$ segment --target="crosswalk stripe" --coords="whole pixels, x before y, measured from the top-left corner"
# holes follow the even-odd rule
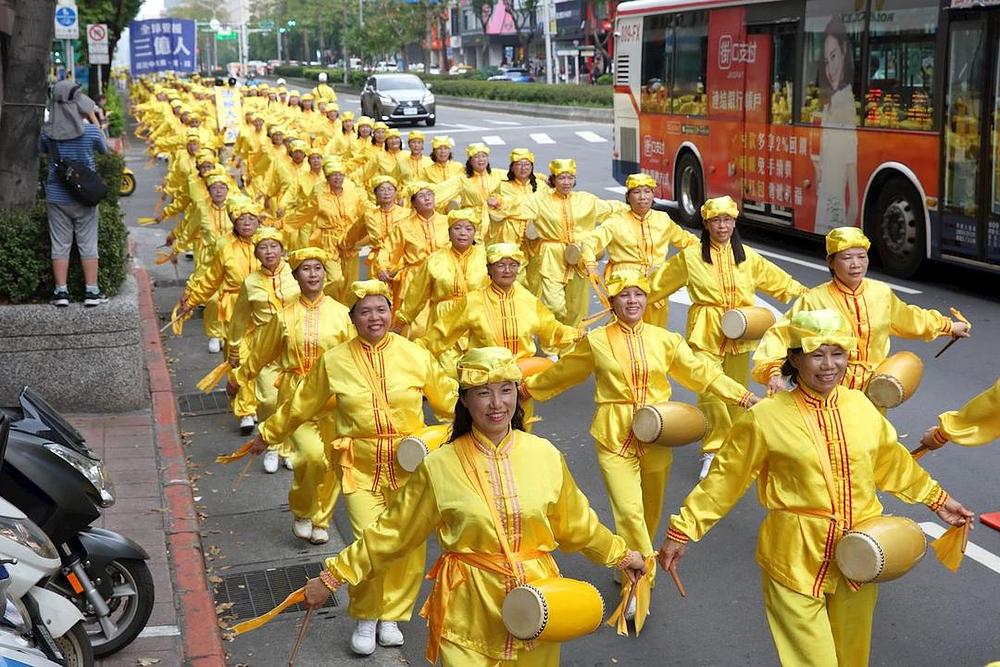
[[[484,135],[482,138],[484,143],[491,146],[496,145],[504,145],[505,141],[500,137],[496,135]]]
[[[515,126],[519,126],[520,123],[513,121],[506,121],[490,119],[485,119],[485,123],[486,122],[497,125]]]
[[[617,194],[625,194],[628,190],[623,186],[615,186],[613,187],[606,187],[605,190]]]
[[[575,134],[586,141],[592,143],[600,143],[607,142],[607,139],[591,131],[576,131]]]
[[[548,134],[544,133],[531,133],[529,137],[538,144],[556,144],[555,140],[551,138]]]

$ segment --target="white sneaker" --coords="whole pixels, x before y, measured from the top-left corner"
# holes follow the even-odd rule
[[[358,655],[367,656],[375,652],[376,644],[376,628],[379,623],[375,620],[358,620],[351,639],[351,647],[353,652]]]
[[[548,355],[548,359],[552,361],[553,362],[558,362],[559,360],[559,355],[557,354],[550,354],[552,355]]]
[[[699,480],[704,479],[708,473],[715,455],[714,453],[704,453],[701,458],[702,463],[702,467],[699,474]]]
[[[221,350],[221,339],[213,337],[209,339],[208,344],[208,351],[213,354],[218,354]]]
[[[312,544],[326,544],[329,540],[329,535],[327,529],[321,527],[311,526],[311,532],[309,540]]]
[[[185,259],[193,261],[195,257],[193,251],[186,251],[184,254]]]
[[[631,597],[627,608],[625,612],[625,616],[626,620],[631,621],[635,619],[636,613],[636,597]]]
[[[248,415],[241,417],[239,425],[241,435],[246,436],[250,435],[253,431],[255,424],[255,419],[251,416]]]
[[[279,464],[279,456],[277,451],[269,450],[264,454],[263,461],[263,468],[266,473],[272,474],[277,472]]]
[[[396,622],[388,621],[378,621],[378,644],[384,647],[397,647],[404,645],[404,638]]]
[[[289,470],[293,470],[293,464],[291,458],[283,457],[282,458],[282,462],[287,469]]]
[[[293,526],[293,534],[298,538],[305,540],[310,540],[312,533],[312,523],[310,519],[306,518],[307,519],[294,519]]]

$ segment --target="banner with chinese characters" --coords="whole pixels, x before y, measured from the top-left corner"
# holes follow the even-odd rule
[[[241,98],[236,87],[214,86],[214,93],[216,105],[218,130],[225,132],[225,144],[234,144],[238,135],[242,113],[241,108]]]
[[[196,68],[196,21],[184,19],[161,18],[157,19],[132,21],[129,25],[129,34],[131,65],[131,72],[133,76],[165,71],[184,72],[194,72]]]
[[[709,17],[709,45],[707,76],[709,104],[709,114],[717,118],[738,120],[743,116],[745,84],[745,70],[748,64],[757,61],[756,44],[748,41],[744,24],[744,9],[740,7],[713,10]]]

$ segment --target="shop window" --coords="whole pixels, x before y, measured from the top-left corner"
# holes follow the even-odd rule
[[[691,12],[677,17],[674,37],[676,42],[674,65],[674,78],[671,94],[673,101],[673,113],[685,115],[707,115],[706,72],[708,57],[708,12]]]
[[[802,122],[847,128],[857,127],[860,123],[862,107],[860,93],[862,36],[867,15],[866,10],[855,11],[855,0],[809,0],[806,5],[804,36],[805,40],[802,75],[803,100],[800,117]]]
[[[659,113],[670,113],[669,89],[672,78],[672,55],[673,51],[671,15],[655,15],[644,18],[643,35],[641,106],[642,112]]]
[[[938,3],[931,0],[883,0],[872,14],[870,25],[868,80],[864,111],[865,126],[919,130],[931,130],[933,124],[935,47],[939,10]]]

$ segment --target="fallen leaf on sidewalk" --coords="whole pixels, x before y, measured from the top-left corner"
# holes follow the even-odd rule
[[[217,614],[222,614],[229,610],[234,606],[233,603],[222,603],[217,605],[215,609]]]
[[[208,581],[213,584],[217,585],[222,583],[223,579],[220,577],[216,575],[212,575],[208,577]]]
[[[139,658],[137,661],[137,667],[150,667],[160,662],[160,658]]]

